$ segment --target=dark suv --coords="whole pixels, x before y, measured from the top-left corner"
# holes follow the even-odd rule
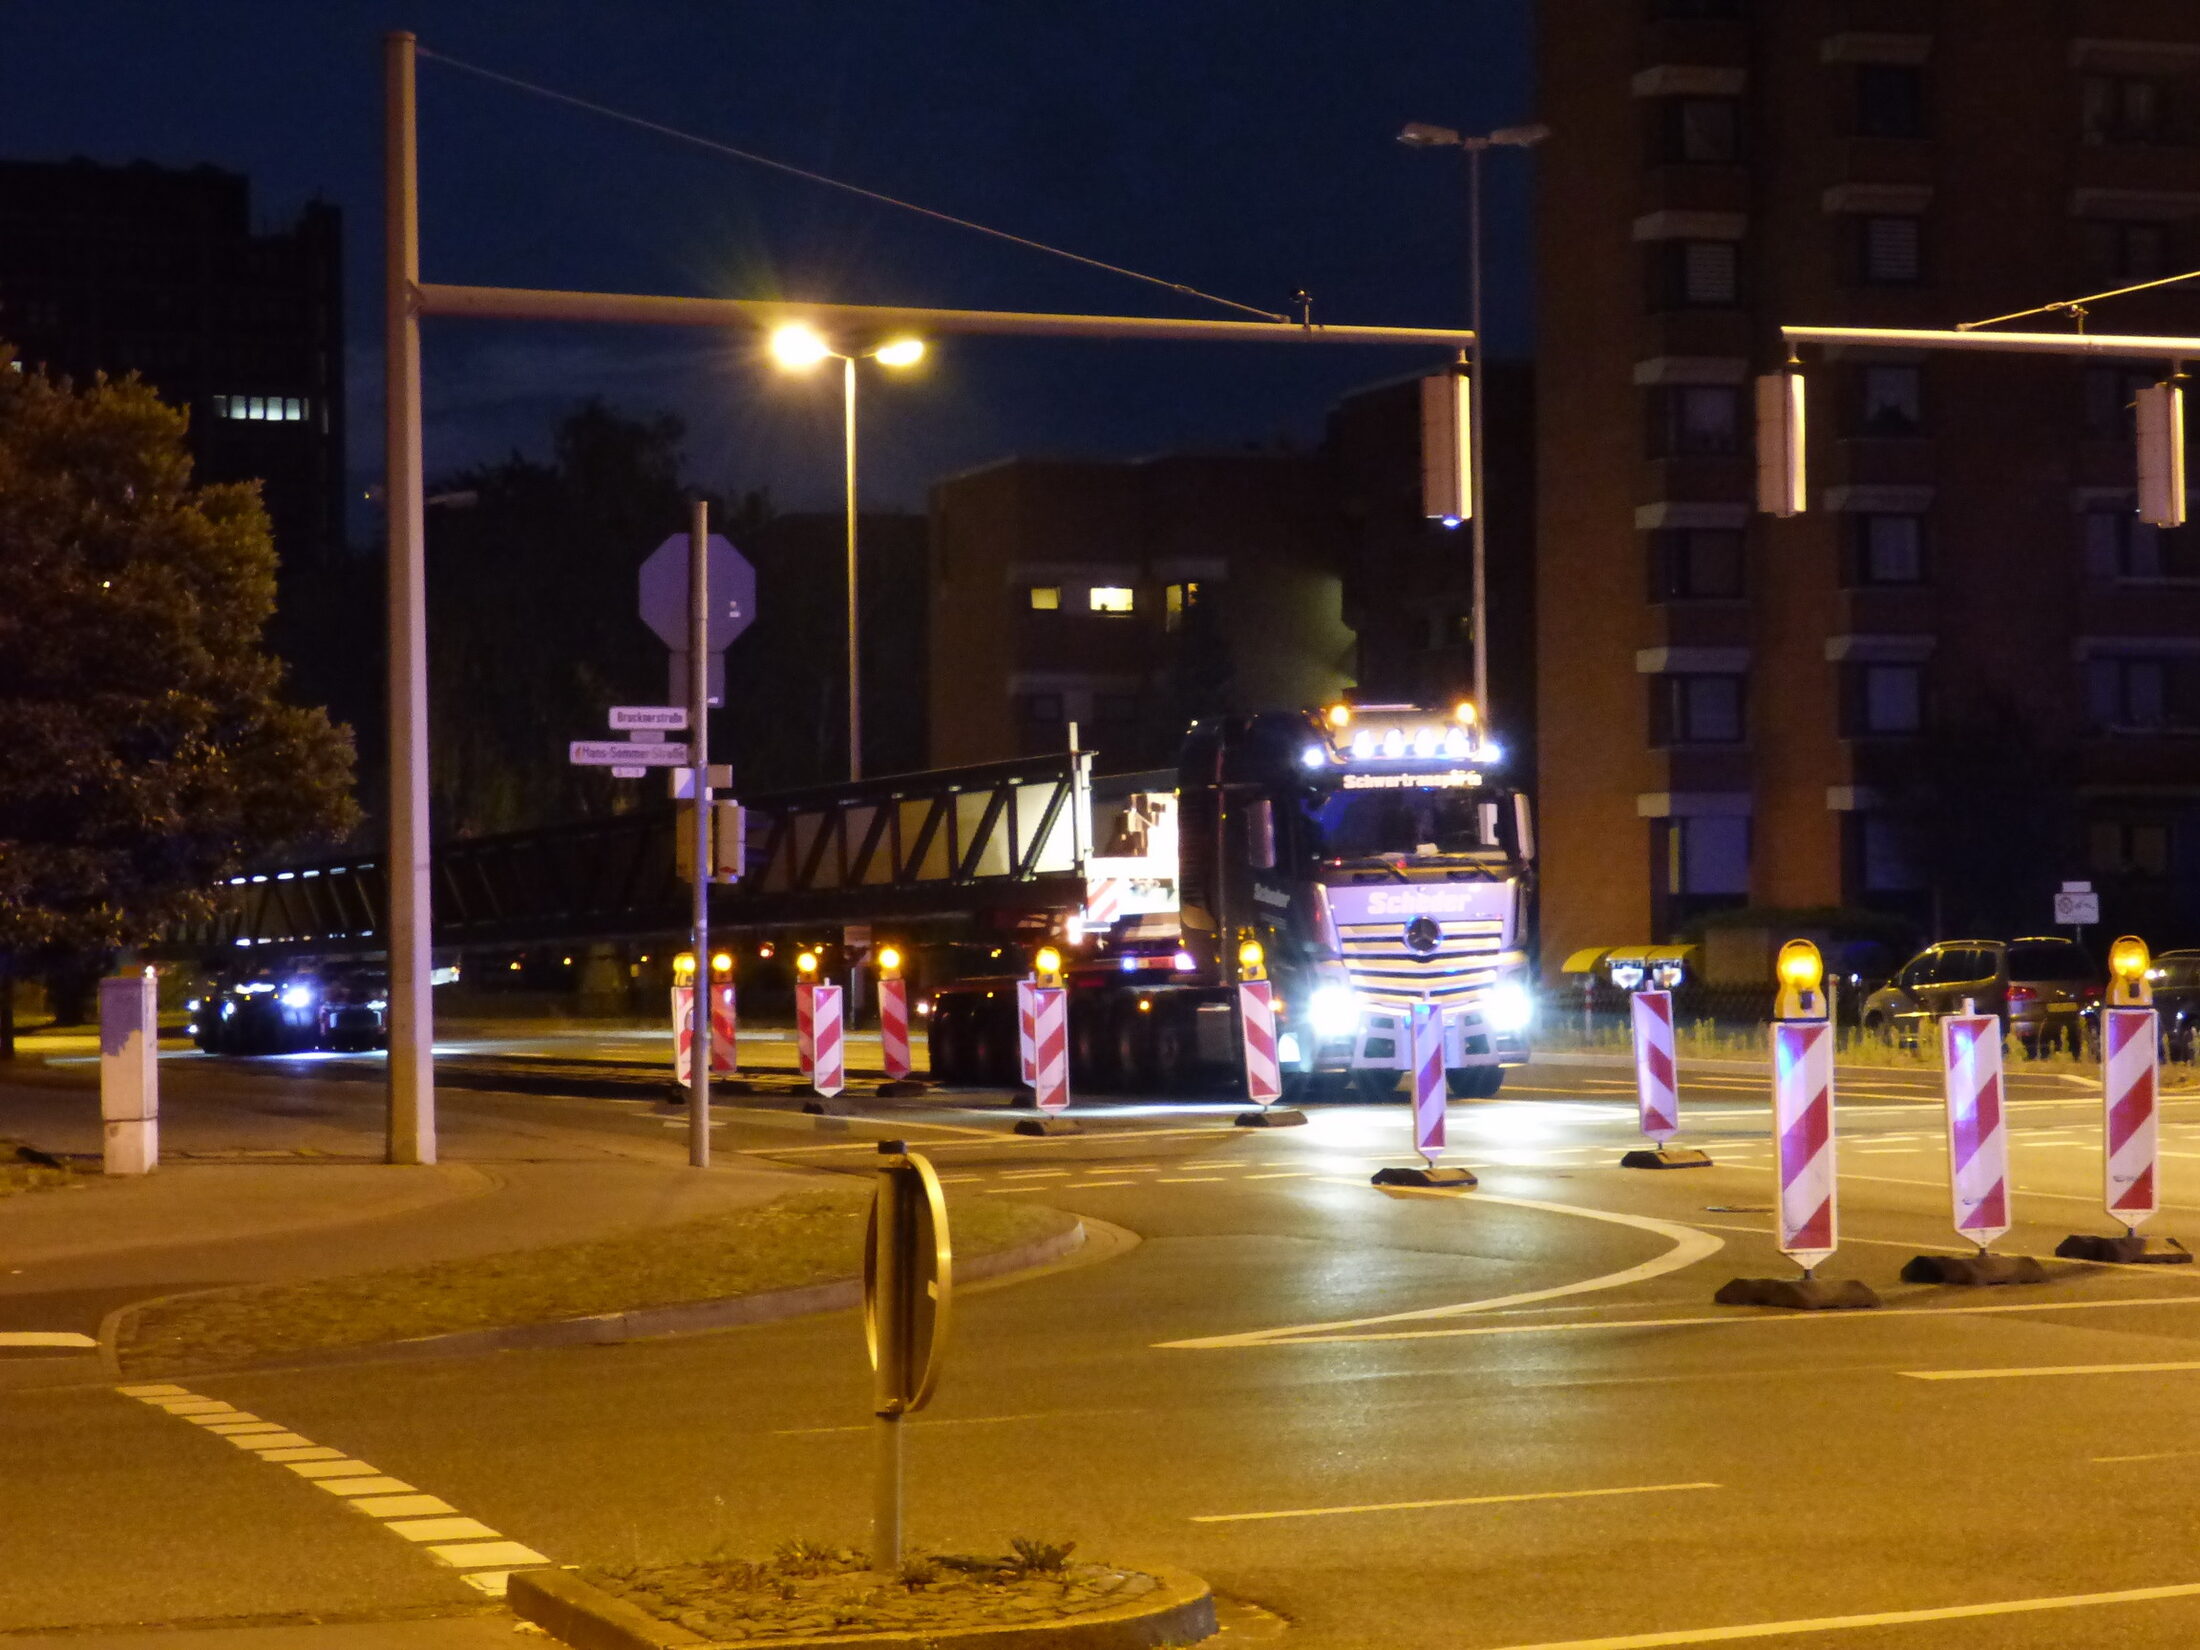
[[[1996,1013],[2034,1056],[2063,1046],[2076,1053],[2084,1048],[2097,1013],[2105,976],[2082,946],[2066,938],[2047,936],[2009,940],[1954,940],[1933,945],[1910,960],[1888,984],[1870,995],[1863,1004],[1862,1023],[1867,1031],[1911,1045],[1928,1035],[1931,1020],[1961,1011],[1968,999],[1980,1013]]]

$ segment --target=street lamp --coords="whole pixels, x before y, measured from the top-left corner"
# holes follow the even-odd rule
[[[856,406],[856,362],[868,358],[890,368],[906,368],[921,362],[927,346],[916,337],[897,337],[868,349],[849,353],[838,351],[815,329],[801,323],[789,323],[776,328],[769,337],[769,354],[784,371],[808,372],[829,358],[841,360],[844,409],[844,470],[848,646],[847,665],[849,774],[851,781],[862,778],[860,686],[860,620],[858,602],[858,532]]]
[[[1484,727],[1495,725],[1489,708],[1486,571],[1487,561],[1483,431],[1488,388],[1483,375],[1482,304],[1481,158],[1490,147],[1532,148],[1550,135],[1548,126],[1536,124],[1500,128],[1485,134],[1465,134],[1447,127],[1415,122],[1402,127],[1396,141],[1415,149],[1458,148],[1467,160],[1469,239],[1469,326],[1474,336],[1472,355],[1473,394],[1470,400],[1470,491],[1475,505],[1471,517],[1474,698]]]

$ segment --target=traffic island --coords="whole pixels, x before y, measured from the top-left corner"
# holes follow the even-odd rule
[[[1900,1275],[1903,1281],[1973,1287],[2037,1284],[2048,1282],[2048,1274],[2036,1258],[2028,1256],[2006,1256],[1983,1251],[1972,1255],[1918,1255],[1905,1264]]]
[[[1777,1307],[1792,1310],[1838,1310],[1878,1308],[1882,1303],[1874,1291],[1859,1280],[1825,1280],[1813,1278],[1737,1278],[1722,1286],[1714,1297],[1716,1304]]]
[[[1655,1148],[1638,1148],[1627,1151],[1620,1161],[1620,1167],[1652,1170],[1677,1169],[1713,1166],[1713,1161],[1705,1151],[1695,1148],[1662,1145]]]
[[[877,1650],[1135,1650],[1196,1643],[1218,1631],[1213,1598],[1205,1582],[1184,1572],[1069,1562],[1073,1546],[1017,1541],[1010,1556],[911,1554],[892,1576],[871,1571],[862,1552],[785,1542],[769,1560],[749,1561],[720,1555],[689,1561],[518,1571],[510,1577],[506,1601],[515,1613],[576,1650],[673,1650],[720,1645],[812,1646],[859,1643]]]
[[[2175,1238],[2164,1239],[2135,1235],[2108,1237],[2085,1234],[2072,1234],[2059,1243],[2055,1252],[2058,1257],[2120,1265],[2161,1264],[2191,1264],[2193,1253]]]

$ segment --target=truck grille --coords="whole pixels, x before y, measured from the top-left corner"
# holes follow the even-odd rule
[[[1424,954],[1409,949],[1405,942],[1406,924],[1398,922],[1340,925],[1339,934],[1348,976],[1362,1000],[1401,1006],[1420,1000],[1461,1007],[1493,984],[1503,943],[1503,923],[1498,920],[1456,920],[1443,921],[1437,949]]]

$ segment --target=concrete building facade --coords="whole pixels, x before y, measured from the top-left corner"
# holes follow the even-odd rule
[[[1782,521],[1753,511],[1751,377],[1782,362],[1782,323],[1943,328],[2200,264],[2200,11],[2174,0],[1545,0],[1538,109],[1554,133],[1539,154],[1538,615],[1543,957],[1548,968],[1575,948],[1668,937],[1723,907],[1874,907],[1936,932],[2045,930],[2058,880],[2086,877],[2103,890],[2105,921],[2200,943],[2200,544],[2135,521],[2130,390],[2153,376],[2122,363],[1851,349],[1809,354],[1810,510]],[[2100,305],[2093,330],[2192,332],[2193,297],[2174,288]]]

